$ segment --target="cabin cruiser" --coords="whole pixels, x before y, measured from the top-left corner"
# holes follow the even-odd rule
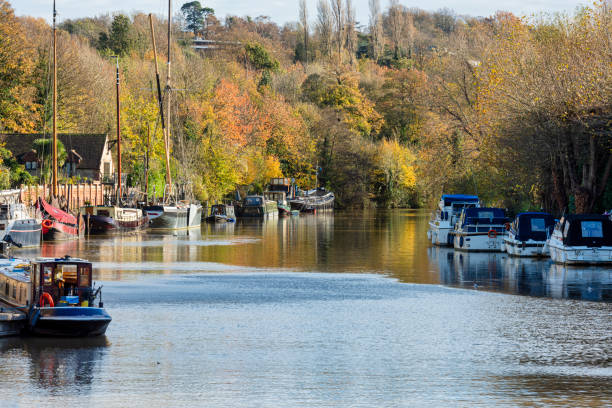
[[[92,283],[92,264],[86,260],[67,257],[61,258],[41,258],[31,261],[8,258],[0,260],[0,303],[26,314],[25,329],[32,334],[45,336],[80,337],[103,335],[112,319],[103,307],[101,299],[101,287],[96,289]],[[98,296],[100,300],[96,308],[93,304]]]
[[[507,236],[504,237],[504,246],[507,253],[512,256],[529,257],[549,256],[548,252],[544,250],[545,244],[551,235],[555,224],[555,220],[553,216],[547,213],[539,212],[529,212],[519,214],[510,226]]]
[[[235,217],[234,208],[232,205],[220,204],[216,204],[211,207],[210,215],[204,220],[210,223],[218,223],[235,222]]]
[[[269,217],[278,216],[278,206],[276,201],[268,200],[263,196],[255,195],[249,195],[243,200],[241,208],[241,217],[255,217],[262,218]]]
[[[147,227],[149,220],[147,215],[143,215],[142,209],[116,207],[118,206],[86,206],[81,208],[81,214],[84,218],[88,233],[94,234],[99,233],[105,233],[119,231],[135,231]]]
[[[453,235],[448,233],[452,231],[464,208],[476,208],[480,206],[478,196],[472,195],[443,195],[439,203],[437,210],[429,223],[428,238],[433,245],[444,245],[453,246]]]
[[[557,263],[566,264],[607,264],[612,263],[612,222],[608,216],[602,215],[569,215],[563,217],[556,225],[547,245],[552,260]]]
[[[499,208],[479,208],[465,208],[462,213],[452,233],[454,237],[454,247],[456,250],[469,251],[481,251],[502,252],[502,247],[503,239],[509,226],[508,220],[503,209]]]
[[[13,241],[23,247],[35,247],[40,246],[42,234],[42,219],[22,203],[15,203],[11,204],[0,204],[0,239],[6,236],[10,236]]]

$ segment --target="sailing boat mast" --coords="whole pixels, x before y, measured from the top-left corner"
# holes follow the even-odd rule
[[[167,182],[170,196],[172,193],[172,182],[170,170],[170,149],[171,127],[170,107],[171,99],[171,30],[172,8],[172,0],[168,0],[168,20],[167,37],[168,41],[167,64],[167,82],[166,86],[167,102],[166,108],[167,112],[166,116],[168,123],[166,130],[166,138],[165,142],[166,152]]]
[[[155,35],[152,17],[149,13],[149,19],[152,38],[152,43],[153,47],[155,68],[157,91],[158,91],[158,101],[161,120],[163,137],[164,139],[165,156],[166,168],[166,184],[171,185],[170,161],[168,140],[166,123],[164,119],[164,112],[163,99],[161,89],[159,72],[157,58]]]
[[[56,26],[56,14],[57,16],[55,1],[54,0],[53,5],[53,120],[52,143],[52,197],[57,197],[58,193],[58,179],[57,156],[57,122],[56,118],[57,114],[57,73]]]
[[[120,118],[120,89],[119,62],[119,56],[113,56],[113,58],[116,58],[116,119],[117,143],[118,165],[118,173],[117,196],[117,205],[119,205],[122,194],[122,168],[121,145]]]

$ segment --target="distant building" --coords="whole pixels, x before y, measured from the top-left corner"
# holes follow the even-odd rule
[[[114,171],[113,161],[108,138],[106,134],[58,134],[58,139],[64,145],[67,155],[64,166],[58,170],[64,177],[76,177],[96,181],[112,180]],[[50,139],[51,135],[35,134],[0,134],[0,145],[10,151],[19,163],[24,165],[26,170],[33,176],[40,177],[42,161],[33,147],[35,139]]]

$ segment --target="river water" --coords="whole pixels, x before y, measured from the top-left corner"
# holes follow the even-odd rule
[[[430,248],[426,238],[428,214],[417,210],[305,216],[270,221],[202,226],[202,230],[166,235],[147,233],[45,245],[38,251],[25,250],[14,255],[77,256],[95,261],[96,280],[104,285],[104,302],[113,319],[105,337],[85,340],[21,338],[0,339],[0,407],[264,407],[537,406],[612,406],[612,268],[566,268],[544,261],[511,259],[501,254],[460,254],[448,249]]]

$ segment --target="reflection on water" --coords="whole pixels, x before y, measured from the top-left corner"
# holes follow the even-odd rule
[[[90,389],[99,365],[103,361],[106,349],[109,345],[107,338],[103,336],[94,338],[82,339],[63,339],[27,338],[17,337],[0,339],[0,353],[3,357],[4,364],[0,366],[0,377],[11,378],[16,389],[26,385],[24,381],[29,385],[34,384],[40,389],[50,393],[73,392],[76,388],[81,395],[86,394]],[[15,372],[15,368],[10,362],[15,359],[19,359],[27,364],[20,366],[21,372]]]
[[[519,258],[500,253],[473,253],[459,252],[449,248],[430,247],[428,251],[429,258],[439,269],[440,283],[451,286],[498,291],[508,293],[530,296],[575,299],[580,300],[612,302],[612,269],[608,267],[594,266],[585,266],[581,267],[556,264],[547,259]]]
[[[156,232],[91,238],[76,242],[45,243],[42,249],[20,252],[32,256],[80,256],[96,263],[96,279],[104,284],[104,302],[113,319],[105,338],[89,340],[25,339],[0,340],[0,407],[47,406],[130,407],[154,408],[207,406],[216,407],[282,406],[286,407],[471,406],[612,406],[612,334],[611,269],[602,268],[577,268],[554,265],[547,260],[509,258],[502,254],[466,254],[443,248],[431,248],[426,239],[428,213],[416,211],[384,211],[378,212],[342,213],[205,225],[201,229],[167,234]]]

